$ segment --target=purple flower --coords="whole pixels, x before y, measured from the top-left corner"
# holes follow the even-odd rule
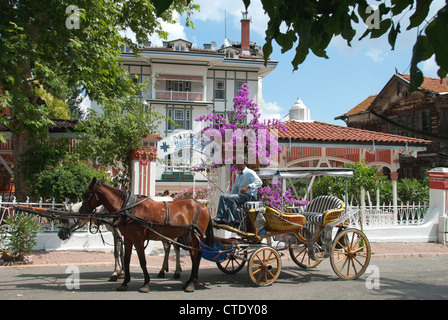
[[[261,115],[257,106],[252,99],[249,98],[249,86],[245,82],[241,87],[234,99],[234,109],[237,113],[234,121],[230,122],[220,114],[209,114],[198,117],[195,121],[201,121],[208,122],[212,122],[200,132],[205,133],[208,129],[219,129],[224,142],[226,129],[234,130],[233,135],[234,139],[228,142],[230,143],[229,147],[235,146],[239,142],[241,142],[243,137],[246,137],[248,132],[254,132],[256,137],[248,137],[245,147],[245,153],[251,152],[260,158],[260,164],[269,165],[270,149],[274,150],[279,153],[283,151],[278,145],[276,138],[271,136],[269,132],[270,127],[282,131],[286,131],[285,125],[280,121],[276,119],[269,120],[262,122],[260,120]],[[260,130],[265,130],[267,138],[263,138],[260,142],[258,139]],[[247,119],[250,114],[252,117],[248,124],[245,119]]]

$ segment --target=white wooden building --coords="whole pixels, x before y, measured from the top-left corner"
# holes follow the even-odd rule
[[[275,69],[277,62],[268,61],[266,66],[259,46],[249,41],[249,29],[250,21],[245,15],[241,21],[242,31],[241,42],[235,42],[225,39],[223,44],[219,48],[216,42],[204,44],[202,48],[194,48],[191,42],[182,39],[178,39],[164,42],[162,47],[155,47],[148,43],[144,44],[142,53],[137,56],[126,47],[122,51],[123,67],[136,82],[147,82],[147,92],[142,95],[142,100],[159,112],[171,118],[179,127],[174,126],[168,122],[160,124],[159,130],[162,139],[181,130],[190,130],[199,131],[205,124],[194,121],[201,115],[212,113],[225,115],[227,111],[233,110],[233,99],[243,83],[248,83],[250,96],[261,110],[262,106],[262,79]],[[194,175],[185,168],[165,167],[144,159],[135,159],[134,168],[133,191],[140,194],[155,195],[167,189],[172,194],[193,184]],[[145,147],[154,147],[156,143],[152,140],[147,140]],[[155,177],[155,185],[149,185],[150,180]],[[198,175],[197,179],[200,184],[203,178]]]

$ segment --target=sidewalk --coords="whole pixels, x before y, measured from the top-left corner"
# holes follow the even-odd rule
[[[32,264],[22,265],[15,266],[18,267],[67,266],[71,265],[102,266],[109,266],[114,267],[114,257],[112,253],[92,251],[38,251],[33,253],[30,257]],[[372,258],[403,258],[420,257],[443,256],[448,256],[448,246],[444,246],[440,244],[428,243],[371,243],[372,253]],[[153,256],[147,256],[147,266],[150,268],[161,268],[163,260],[163,255],[159,255]],[[181,258],[181,266],[187,269],[190,265],[190,260],[189,255],[182,251]],[[170,270],[173,270],[175,266],[175,257],[172,249],[169,261]],[[131,259],[131,266],[139,266],[137,255],[134,253]],[[215,263],[203,259],[200,267],[215,266]],[[291,259],[288,251],[283,251],[283,260],[287,261]],[[0,268],[9,268],[6,266],[0,266]]]

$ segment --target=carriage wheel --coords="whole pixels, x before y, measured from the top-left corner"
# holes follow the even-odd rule
[[[321,263],[323,259],[316,260],[316,261],[311,259],[308,254],[308,248],[307,244],[299,240],[300,241],[296,244],[294,243],[290,244],[289,249],[290,255],[293,261],[299,266],[305,269],[307,268],[311,268],[315,267]],[[320,256],[321,254],[322,253],[316,252],[316,258]]]
[[[280,273],[281,269],[281,259],[279,253],[274,249],[270,247],[264,247],[256,250],[251,256],[249,260],[248,269],[248,273],[250,278],[252,282],[260,286],[266,286],[272,284],[278,277]]]
[[[219,269],[223,272],[229,274],[234,274],[240,271],[244,266],[246,262],[245,260],[237,259],[236,257],[237,253],[235,253],[235,249],[232,253],[227,256],[227,258],[221,261],[217,262],[216,263]],[[244,258],[247,258],[247,250],[244,250],[243,255]]]
[[[370,244],[366,236],[362,231],[355,229],[347,229],[337,234],[332,246],[331,265],[335,273],[342,279],[358,279],[365,271],[369,264],[371,256],[371,249]]]

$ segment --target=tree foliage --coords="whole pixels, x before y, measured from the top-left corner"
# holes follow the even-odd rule
[[[64,202],[68,200],[73,203],[81,200],[86,187],[93,178],[109,180],[106,172],[92,168],[81,162],[76,163],[64,161],[53,167],[47,167],[35,175],[35,179],[31,187],[32,196],[38,196],[47,199],[53,199],[57,202]]]
[[[153,33],[165,38],[167,34],[162,27],[162,21],[175,22],[176,12],[187,15],[187,24],[191,26],[190,15],[197,7],[188,0],[171,0],[167,6],[165,1],[136,0],[130,1],[100,0],[85,0],[77,1],[75,6],[72,1],[58,0],[45,1],[27,0],[0,0],[0,85],[2,92],[0,106],[4,109],[9,106],[11,113],[10,117],[3,116],[1,121],[8,125],[12,133],[14,168],[32,144],[26,144],[31,140],[41,140],[51,122],[50,114],[44,100],[36,93],[35,87],[39,86],[56,98],[64,98],[69,88],[81,88],[91,99],[101,103],[110,99],[139,94],[138,90],[121,66],[120,49],[126,45],[131,47],[133,51],[138,52],[138,47],[124,31],[129,30],[133,32],[138,43],[145,43]],[[23,198],[26,187],[22,176],[16,172],[15,176],[16,194]]]
[[[349,200],[354,205],[360,205],[360,196],[362,188],[370,194],[372,204],[377,204],[376,193],[379,188],[380,194],[380,204],[389,204],[393,202],[392,182],[383,175],[378,176],[376,167],[369,167],[363,162],[343,165],[345,167],[354,169],[354,173],[353,177],[349,178],[347,184],[348,188]],[[397,181],[397,201],[404,203],[429,203],[429,177],[421,181],[414,179],[405,178]],[[345,178],[324,176],[315,181],[313,187],[313,196],[326,195],[334,195],[341,199],[345,198]]]
[[[142,137],[152,133],[156,133],[158,127],[162,121],[166,121],[166,117],[143,103],[139,96],[129,96],[123,99],[109,99],[105,100],[102,108],[104,112],[98,113],[93,111],[88,115],[86,119],[78,124],[77,129],[82,131],[82,138],[77,145],[74,151],[78,153],[81,158],[88,158],[95,162],[102,167],[110,167],[122,169],[117,178],[118,185],[124,185],[129,181],[131,174],[130,170],[131,158],[131,151],[142,148]]]
[[[378,182],[377,169],[374,167],[368,167],[364,161],[360,163],[353,163],[344,165],[345,168],[354,168],[354,173],[353,177],[347,179],[347,184],[349,197],[349,201],[353,201],[354,205],[360,203],[360,196],[362,187],[372,195],[376,193],[377,185],[386,179],[382,176]],[[317,179],[316,180],[313,185],[313,196],[315,197],[321,195],[334,195],[341,199],[345,199],[345,178],[337,177],[324,176]]]
[[[433,17],[428,16],[433,0],[396,0],[386,1],[348,0],[261,0],[263,7],[269,18],[263,51],[266,62],[273,50],[272,42],[275,41],[281,48],[282,53],[290,50],[295,46],[296,54],[292,61],[294,71],[304,62],[310,51],[319,57],[328,58],[326,50],[334,36],[340,36],[347,41],[349,47],[356,34],[356,27],[360,22],[365,22],[365,31],[360,38],[361,40],[370,34],[370,38],[377,38],[387,34],[389,44],[393,50],[405,16],[409,16],[409,23],[407,30],[416,29],[418,34],[414,46],[410,69],[411,77],[411,90],[416,90],[423,81],[423,74],[418,66],[419,63],[428,59],[435,55],[435,60],[439,66],[438,75],[442,78],[447,75],[448,65],[448,5],[443,6]],[[251,0],[243,0],[247,10],[250,5]],[[286,30],[282,31],[283,26],[286,26]]]

